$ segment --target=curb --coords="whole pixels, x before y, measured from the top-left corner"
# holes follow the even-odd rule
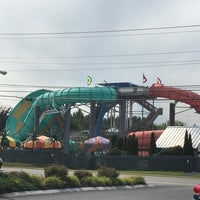
[[[124,186],[110,186],[88,187],[72,188],[60,189],[42,190],[31,191],[17,192],[9,193],[0,195],[0,199],[2,197],[9,197],[24,196],[31,195],[48,194],[56,194],[68,192],[81,192],[98,191],[102,191],[115,190],[126,189],[130,189],[147,188],[151,187],[153,186],[145,185],[137,185],[133,186],[128,185]]]

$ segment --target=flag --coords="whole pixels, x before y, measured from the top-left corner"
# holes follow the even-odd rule
[[[161,84],[162,83],[160,78],[157,78],[157,84]]]
[[[145,75],[144,74],[143,72],[143,83],[146,83],[147,81],[147,79]]]
[[[107,82],[108,81],[104,80],[104,84],[107,84]]]
[[[88,86],[91,85],[92,81],[91,75],[90,77],[88,74],[87,80],[87,84]]]

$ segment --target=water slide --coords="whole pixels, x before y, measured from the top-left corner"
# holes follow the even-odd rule
[[[200,113],[200,95],[191,91],[187,90],[185,90],[169,86],[165,86],[162,84],[153,84],[150,88],[150,96],[155,97],[161,97],[173,100],[176,100],[189,105],[196,110],[197,113]]]
[[[40,108],[40,112],[42,113],[49,109],[58,110],[63,105],[69,104],[72,105],[76,103],[88,103],[92,101],[99,102],[116,102],[118,95],[117,91],[113,88],[107,87],[77,87],[75,88],[69,88],[61,90],[56,91],[44,90],[45,89],[35,91],[28,95],[19,102],[12,111],[9,116],[6,125],[6,131],[10,137],[23,142],[33,133],[34,126],[35,120],[35,109],[38,105]],[[42,130],[49,126],[53,123],[55,117],[55,113],[51,113],[41,118],[40,116],[40,124],[39,129]]]
[[[9,116],[6,125],[6,131],[10,137],[23,142],[33,133],[34,126],[35,120],[35,109],[38,105],[40,108],[40,112],[45,114],[45,111],[53,110],[58,111],[61,106],[67,104],[72,105],[78,103],[88,103],[92,101],[99,103],[116,103],[118,96],[118,89],[114,87],[108,87],[102,86],[100,87],[83,87],[69,88],[61,90],[56,91],[46,90],[44,89],[35,91],[28,95],[19,102],[12,111]],[[153,98],[161,97],[179,101],[191,105],[191,107],[195,109],[197,113],[200,113],[200,95],[190,91],[177,88],[166,86],[162,84],[153,84],[149,89],[149,95]],[[55,112],[53,113],[49,113],[46,115],[41,115],[40,119],[39,132],[43,133],[50,129],[52,125],[56,122],[62,121],[58,114],[60,112]],[[105,111],[102,110],[101,116],[99,120],[98,127],[100,126],[104,115]],[[135,90],[131,91],[133,92],[127,94],[132,95],[135,97]],[[130,85],[134,88],[138,86],[135,85]],[[62,126],[60,122],[58,126]],[[145,94],[148,91],[144,90]]]

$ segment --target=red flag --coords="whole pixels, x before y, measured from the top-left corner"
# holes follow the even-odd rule
[[[160,78],[157,78],[157,84],[161,84],[162,83]]]

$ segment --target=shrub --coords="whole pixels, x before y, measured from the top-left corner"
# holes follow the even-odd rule
[[[115,147],[116,148],[111,148],[109,152],[109,155],[122,155],[124,153],[122,151]]]
[[[141,185],[146,185],[145,179],[142,177],[134,177],[134,185],[143,184]]]
[[[122,178],[110,178],[111,181],[113,186],[120,186],[124,184],[122,180],[120,179]]]
[[[81,184],[80,183],[79,179],[75,176],[68,176],[65,181],[65,186],[68,187],[80,187]]]
[[[93,187],[98,186],[105,186],[112,185],[112,181],[107,177],[102,177],[92,176],[90,177],[85,177],[82,181],[82,185],[85,186],[89,186]]]
[[[140,184],[145,185],[146,183],[143,177],[124,177],[122,178],[121,179],[122,183],[123,181],[123,185],[139,185]]]
[[[120,175],[119,174],[116,170],[115,168],[111,168],[103,166],[98,169],[98,174],[96,175],[101,176],[103,176],[111,178],[116,178]]]
[[[172,147],[166,148],[161,150],[157,155],[183,155],[184,153],[183,152],[183,148],[180,146],[174,146],[176,147]]]
[[[39,189],[44,189],[43,186],[43,184],[45,177],[41,176],[33,175],[31,176],[32,184]]]
[[[68,175],[68,168],[66,166],[60,165],[51,165],[53,166],[49,166],[44,169],[45,178],[46,177],[48,177],[55,176],[63,180],[65,180]]]
[[[78,170],[74,172],[74,176],[76,176],[80,181],[84,178],[86,177],[90,177],[94,175],[89,171],[83,170]]]
[[[37,189],[37,187],[36,187],[30,182],[28,182],[28,181],[21,178],[15,178],[14,182],[15,180],[15,186],[17,189],[17,191],[32,191]]]
[[[4,177],[3,179],[1,176],[0,181],[0,194],[12,192],[18,191],[16,187],[16,185],[12,178],[7,177],[7,178]]]
[[[12,192],[33,190],[39,189],[33,184],[32,183],[31,178],[27,180],[27,175],[25,175],[26,179],[22,174],[23,173],[17,173],[11,172],[13,173],[7,173],[8,176],[1,177],[0,182],[0,193]]]
[[[64,188],[65,186],[65,182],[61,179],[59,177],[53,176],[48,176],[50,177],[46,177],[43,181],[43,185],[44,189],[57,189]]]
[[[31,178],[29,174],[23,171],[11,171],[13,172],[9,172],[8,175],[9,176],[13,176],[27,181],[28,182],[32,181],[31,180]]]
[[[0,172],[0,179],[3,178],[7,178],[9,176],[8,173]]]

